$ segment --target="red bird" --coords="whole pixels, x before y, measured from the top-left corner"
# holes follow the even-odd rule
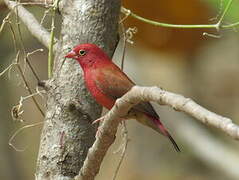
[[[124,72],[121,71],[119,67],[114,64],[104,51],[94,44],[79,44],[70,52],[64,57],[68,58],[72,58],[77,60],[82,68],[84,73],[84,78],[86,86],[92,95],[98,103],[108,109],[112,108],[117,98],[121,97],[126,93],[135,85]],[[141,123],[155,130],[165,136],[169,138],[173,145],[176,151],[180,151],[179,147],[166,129],[161,122],[158,115],[152,106],[149,102],[143,102],[133,107],[130,114],[137,120]]]

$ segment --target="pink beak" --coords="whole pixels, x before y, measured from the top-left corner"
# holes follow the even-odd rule
[[[66,58],[76,58],[76,53],[73,51],[69,52],[65,57]]]

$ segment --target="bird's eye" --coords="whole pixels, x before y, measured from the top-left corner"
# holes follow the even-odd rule
[[[84,56],[86,53],[86,51],[81,49],[80,51],[79,49],[79,54],[80,56]]]

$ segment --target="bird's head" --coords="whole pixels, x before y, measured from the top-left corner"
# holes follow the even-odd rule
[[[98,47],[97,45],[93,44],[79,44],[70,51],[65,57],[68,58],[72,58],[78,61],[84,70],[85,67],[91,67],[93,64],[107,61],[110,61],[110,59],[103,50]]]

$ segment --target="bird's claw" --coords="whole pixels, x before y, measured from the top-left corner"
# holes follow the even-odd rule
[[[104,116],[102,117],[101,117],[93,121],[92,124],[95,124],[100,122],[104,120]]]
[[[99,137],[102,132],[101,132],[100,128],[98,128],[95,135],[95,138]]]

